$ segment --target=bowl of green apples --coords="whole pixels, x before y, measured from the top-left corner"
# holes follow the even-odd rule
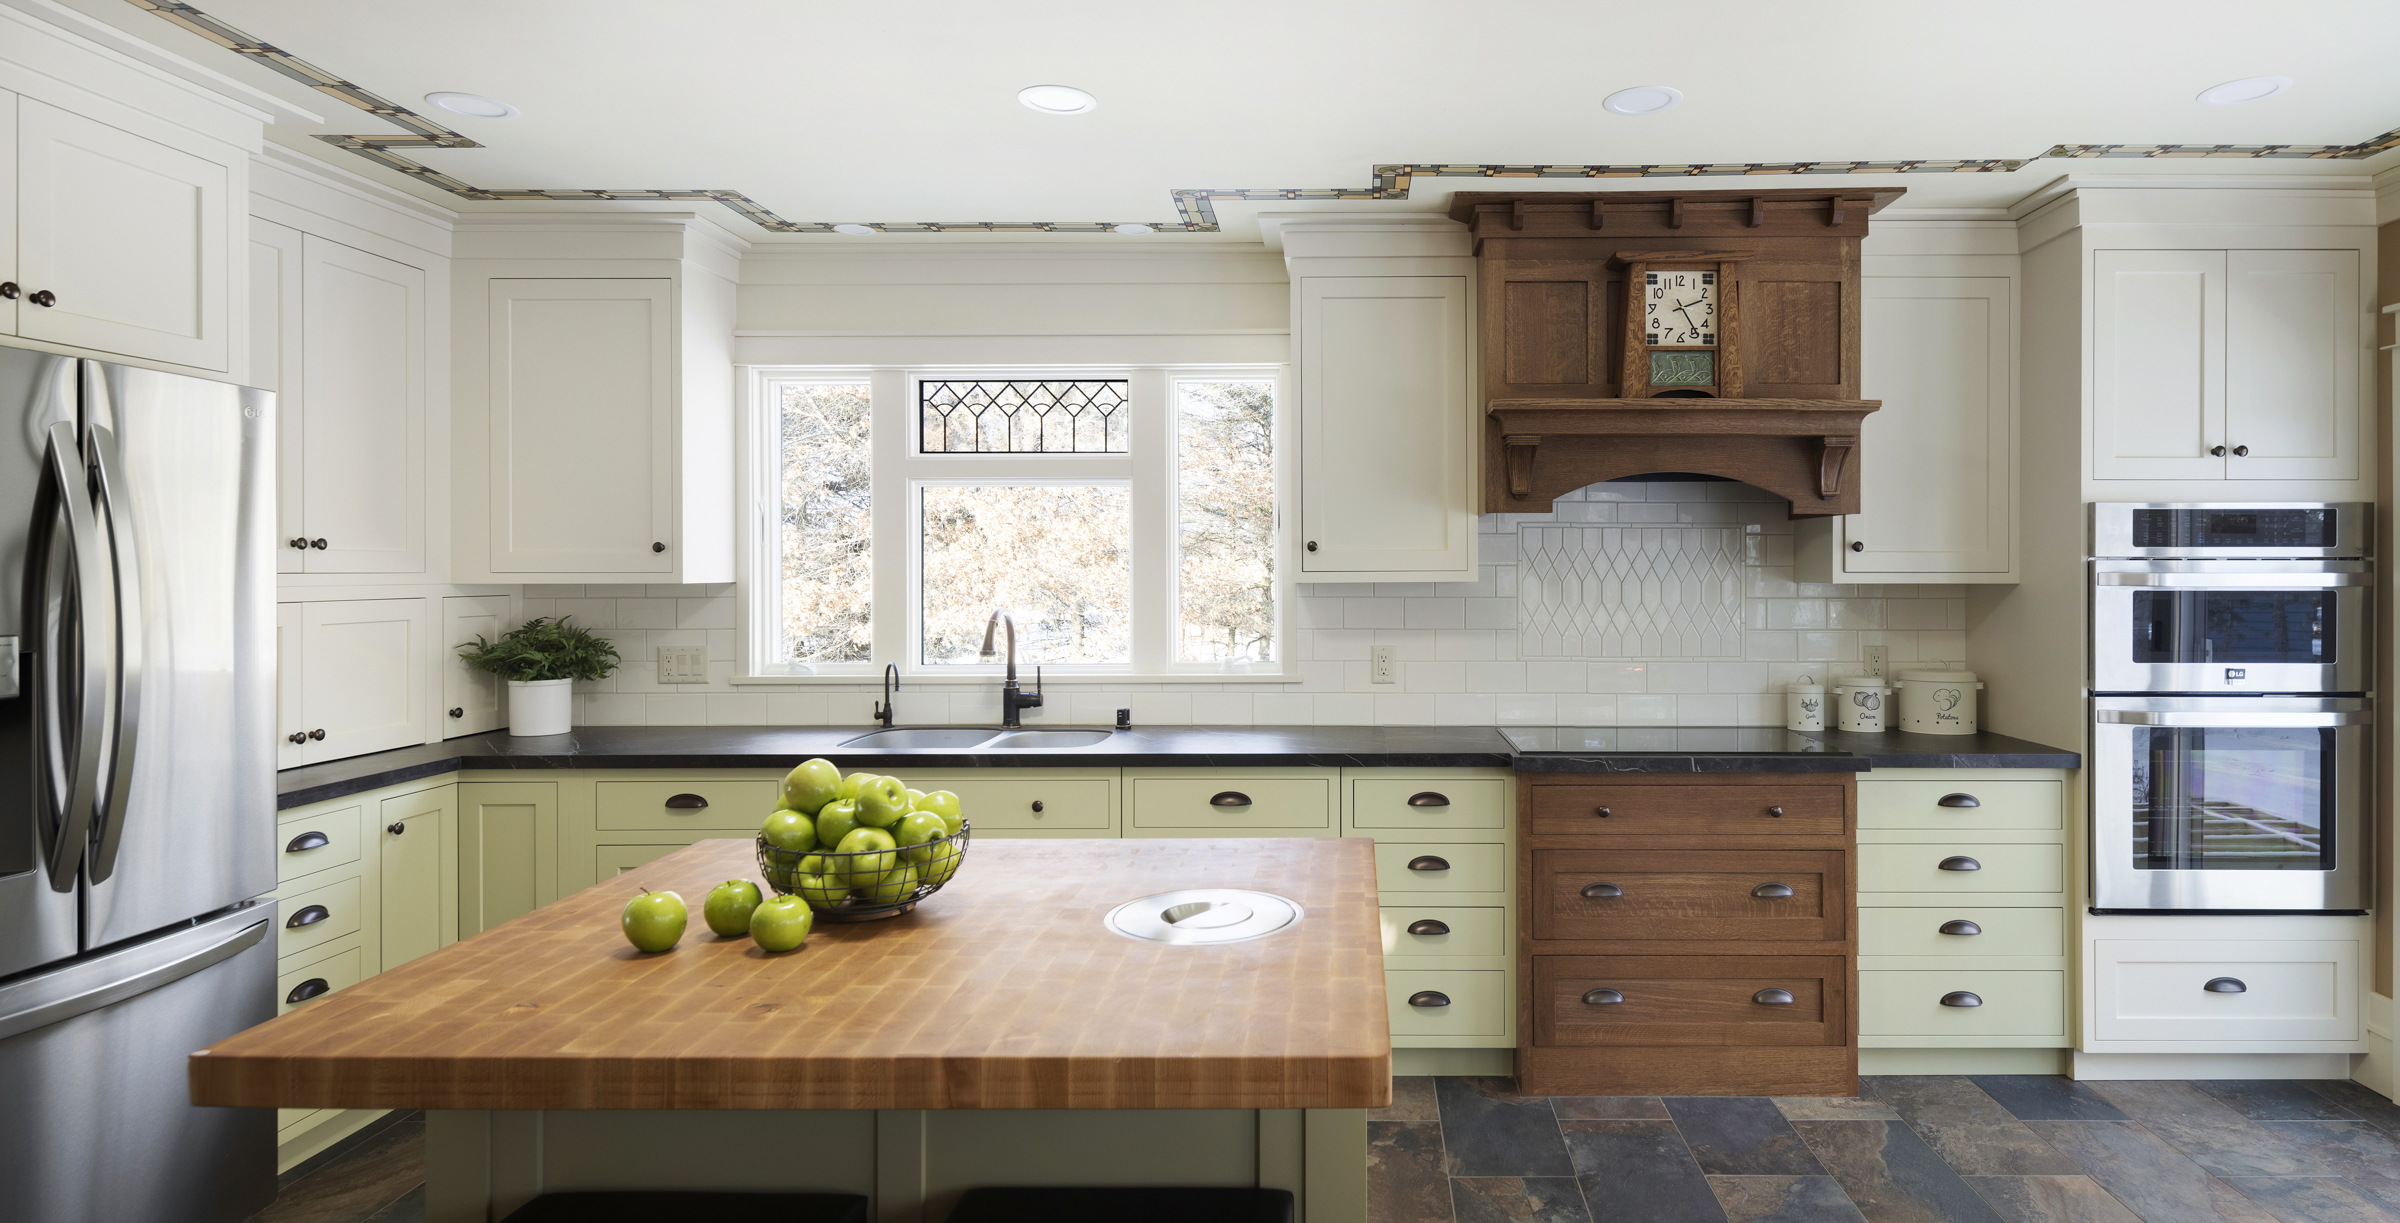
[[[783,781],[777,809],[766,817],[757,838],[757,860],[763,880],[776,893],[801,897],[822,921],[866,922],[907,912],[954,877],[966,853],[970,830],[955,792],[912,790],[897,778],[861,772],[844,776],[832,762],[819,758],[797,765]]]

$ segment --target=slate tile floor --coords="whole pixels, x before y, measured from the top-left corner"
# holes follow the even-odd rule
[[[2077,1082],[2054,1076],[1866,1076],[1858,1098],[1548,1098],[1519,1095],[1507,1078],[1398,1078],[1391,1107],[1369,1114],[1370,1223],[2400,1223],[2400,1105],[2349,1081]]]

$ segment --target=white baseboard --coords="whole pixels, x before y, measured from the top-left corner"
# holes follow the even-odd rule
[[[2393,1040],[2393,998],[2370,992],[2367,998],[2366,1020],[2368,1052],[2353,1058],[2352,1078],[2380,1094],[2390,1097],[2400,1082],[2400,1066],[2395,1066]]]
[[[1927,1075],[2006,1074],[2050,1075],[2066,1073],[2068,1050],[2061,1048],[1934,1048],[1914,1049],[1868,1048],[1859,1050],[1859,1075]]]
[[[2074,1051],[2070,1076],[2079,1080],[2254,1079],[2350,1079],[2352,1055],[2347,1053],[2095,1053]]]
[[[1398,1076],[1475,1076],[1514,1077],[1514,1049],[1470,1048],[1394,1048],[1393,1053],[1393,1075]]]

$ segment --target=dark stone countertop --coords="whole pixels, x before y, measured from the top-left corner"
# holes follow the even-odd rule
[[[1629,752],[1571,756],[1519,756],[1492,727],[1383,726],[1136,727],[1091,747],[983,753],[950,749],[842,749],[839,745],[873,727],[782,728],[689,726],[685,727],[579,727],[564,735],[522,738],[494,732],[286,770],[279,774],[279,808],[290,808],[459,770],[786,768],[820,755],[847,769],[1065,767],[1511,767],[1524,772],[1645,772],[1866,771],[1874,768],[2074,768],[2081,763],[2077,755],[1993,734],[1966,736],[1822,734],[1824,753]]]

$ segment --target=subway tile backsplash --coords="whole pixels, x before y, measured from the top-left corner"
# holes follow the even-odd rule
[[[1770,725],[1782,722],[1781,686],[1804,674],[1823,681],[1863,673],[1863,647],[1881,644],[1894,665],[1936,659],[1965,664],[1965,589],[1951,585],[1802,584],[1794,581],[1792,537],[1784,500],[1741,483],[1656,481],[1597,484],[1559,498],[1550,514],[1487,514],[1481,521],[1479,580],[1471,583],[1315,583],[1296,586],[1296,682],[1281,684],[1150,684],[1049,680],[1049,704],[1023,714],[1027,723],[1109,725],[1117,708],[1131,708],[1136,724]],[[576,722],[587,725],[860,725],[869,721],[881,687],[869,684],[783,689],[734,684],[739,602],[733,586],[586,585],[525,587],[524,615],[566,615],[614,640],[627,664],[608,680],[578,686]],[[900,723],[994,723],[1000,715],[994,682],[929,685],[910,682],[895,702]],[[704,643],[710,660],[708,684],[657,685],[654,676],[659,646]],[[1372,649],[1395,646],[1398,683],[1371,683]]]

